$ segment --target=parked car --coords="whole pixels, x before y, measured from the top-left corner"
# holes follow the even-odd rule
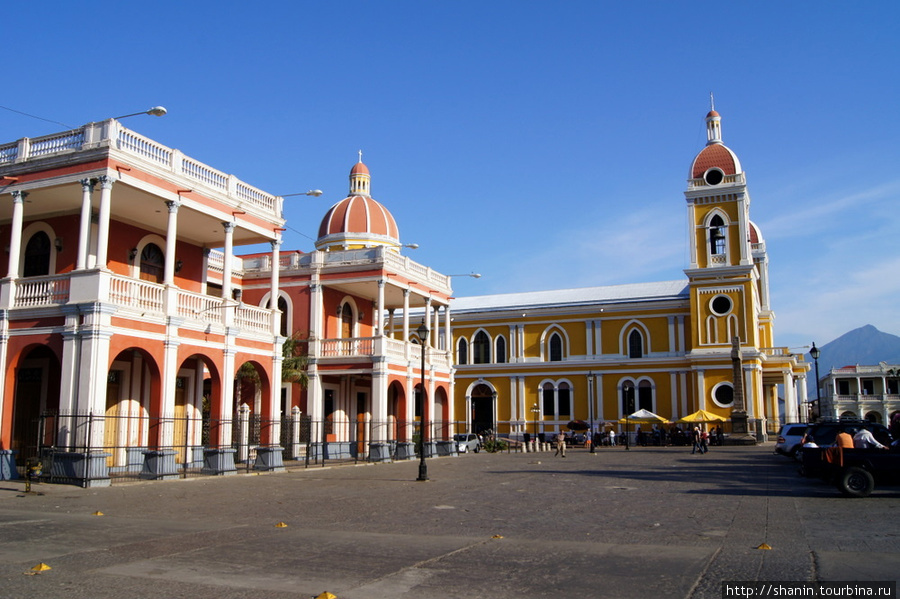
[[[871,431],[876,439],[883,444],[889,445],[892,440],[888,429],[883,425],[865,420],[844,419],[835,421],[823,421],[811,424],[807,427],[806,434],[808,439],[813,441],[820,447],[827,447],[833,445],[838,433],[842,430],[854,433],[860,429],[865,428]],[[799,447],[794,455],[802,463],[803,447]]]
[[[459,453],[466,453],[470,451],[479,452],[481,448],[481,441],[477,434],[468,433],[466,434],[458,434],[454,435],[454,440],[457,444],[457,449]]]
[[[802,439],[808,428],[808,424],[788,424],[781,427],[777,439],[774,452],[787,456],[796,458],[798,457]]]
[[[871,494],[877,484],[881,486],[900,486],[900,452],[877,449],[842,449],[834,447],[820,447],[818,448],[804,448],[802,456],[802,473],[809,477],[818,477],[833,485],[843,494],[848,497],[865,497]]]

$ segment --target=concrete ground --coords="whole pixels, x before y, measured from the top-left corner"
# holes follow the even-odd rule
[[[691,455],[688,448],[601,448],[595,454],[572,448],[565,459],[548,454],[476,454],[428,460],[429,482],[416,482],[418,462],[305,469],[281,473],[120,484],[98,490],[56,485],[35,485],[36,493],[25,495],[22,481],[0,481],[0,598],[119,598],[266,599],[309,598],[328,590],[340,599],[417,598],[649,597],[722,598],[722,581],[897,580],[900,576],[900,489],[878,491],[868,499],[845,499],[822,481],[799,478],[794,462],[774,454],[768,446],[712,448],[707,455]],[[37,575],[30,569],[41,562],[52,568]]]

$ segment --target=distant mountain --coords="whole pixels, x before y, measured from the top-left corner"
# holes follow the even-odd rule
[[[885,333],[880,331],[872,325],[867,325],[855,329],[820,347],[820,356],[818,362],[820,376],[825,376],[830,369],[856,365],[876,365],[883,361],[893,365],[900,365],[900,336]],[[808,398],[815,398],[815,362],[807,352],[805,359],[813,366],[807,376]]]

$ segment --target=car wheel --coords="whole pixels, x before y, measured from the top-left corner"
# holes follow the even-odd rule
[[[837,482],[837,487],[845,496],[857,498],[866,497],[874,490],[875,484],[874,479],[871,473],[862,468],[856,467],[847,467],[840,475]]]
[[[480,447],[478,446],[477,445],[474,449],[474,452],[477,453],[480,451]]]

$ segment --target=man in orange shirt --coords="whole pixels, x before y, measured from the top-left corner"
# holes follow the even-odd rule
[[[851,433],[845,430],[841,430],[836,437],[835,444],[838,447],[845,449],[854,449],[853,438]]]

